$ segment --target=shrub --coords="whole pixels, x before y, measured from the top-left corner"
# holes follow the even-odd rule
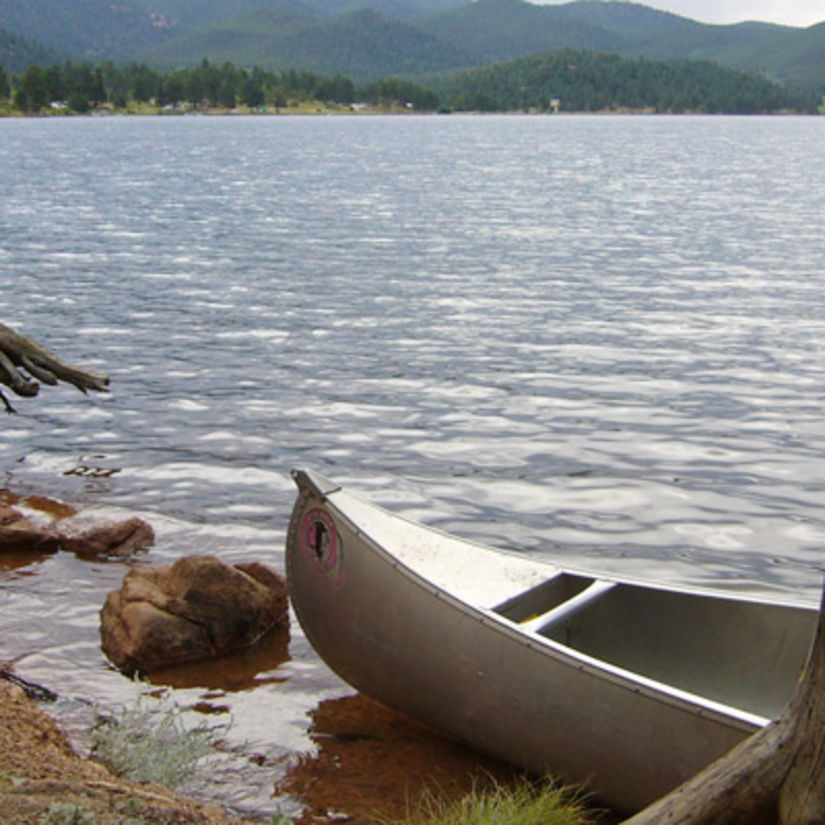
[[[216,743],[219,731],[224,729],[203,725],[186,729],[178,708],[164,704],[157,708],[146,708],[141,697],[134,708],[126,708],[104,717],[92,731],[92,755],[119,776],[136,781],[157,783],[171,789],[176,788],[192,777],[200,760],[210,752]]]
[[[559,787],[549,782],[537,783],[525,779],[516,783],[513,787],[497,784],[488,789],[474,788],[472,792],[460,799],[450,802],[441,801],[431,793],[425,793],[417,809],[403,821],[402,825],[585,825],[587,818],[582,794],[574,789]]]

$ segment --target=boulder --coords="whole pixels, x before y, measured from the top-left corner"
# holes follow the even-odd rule
[[[227,565],[215,556],[187,556],[167,568],[133,568],[126,574],[120,589],[109,593],[101,612],[101,637],[103,651],[116,667],[128,675],[137,671],[148,673],[172,664],[217,657],[252,644],[273,626],[288,622],[286,581],[280,574],[260,563]]]
[[[136,516],[122,521],[98,524],[78,531],[66,524],[58,526],[59,542],[61,547],[83,559],[102,558],[125,558],[152,545],[155,538],[153,528],[148,523]]]

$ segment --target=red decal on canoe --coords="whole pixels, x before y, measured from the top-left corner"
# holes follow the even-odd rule
[[[339,571],[341,543],[338,532],[332,519],[323,508],[313,508],[307,512],[301,523],[300,530],[300,538],[303,551],[317,568],[323,572],[336,578]]]

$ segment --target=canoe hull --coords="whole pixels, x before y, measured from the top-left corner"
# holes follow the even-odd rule
[[[602,668],[571,651],[526,634],[440,589],[402,565],[337,508],[322,486],[303,484],[290,524],[287,546],[288,575],[294,608],[309,641],[329,666],[352,686],[375,699],[430,724],[491,755],[532,771],[547,771],[570,782],[586,782],[600,800],[627,812],[642,808],[706,766],[759,727],[758,720],[732,716],[712,707],[698,707],[688,698],[661,694],[656,687]]]

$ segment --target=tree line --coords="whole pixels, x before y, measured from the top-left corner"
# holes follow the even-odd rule
[[[351,80],[341,75],[327,77],[304,71],[269,72],[258,68],[247,70],[228,62],[218,66],[205,59],[197,66],[160,72],[142,63],[117,65],[110,61],[102,64],[63,62],[43,68],[34,62],[9,82],[0,68],[0,97],[3,89],[10,89],[12,103],[22,111],[37,112],[54,101],[63,101],[72,111],[83,112],[105,104],[122,109],[130,103],[151,103],[160,106],[174,106],[185,103],[195,107],[233,108],[239,105],[258,107],[268,104],[278,107],[287,105],[290,100],[314,100],[346,104],[354,101],[355,87]]]
[[[708,61],[654,61],[593,52],[561,51],[507,62],[430,81],[425,85],[394,76],[359,87],[343,74],[326,76],[307,71],[269,71],[256,67],[248,71],[228,61],[219,66],[204,58],[197,66],[159,72],[142,63],[55,63],[44,68],[33,62],[19,75],[8,76],[0,67],[0,100],[5,96],[23,112],[39,112],[56,100],[77,113],[104,105],[123,108],[132,102],[174,107],[184,104],[193,108],[273,107],[276,111],[291,104],[310,101],[347,106],[359,101],[382,107],[407,107],[418,111],[455,110],[507,111],[533,110],[590,111],[621,109],[675,112],[744,113],[788,111],[815,112],[819,102],[814,94],[796,91],[757,76],[719,66]]]
[[[315,101],[328,104],[350,105],[357,100],[378,106],[408,106],[420,111],[432,111],[439,107],[439,99],[432,91],[411,82],[397,78],[387,78],[359,88],[345,75],[324,76],[308,71],[271,72],[258,68],[247,70],[226,62],[219,66],[204,58],[197,67],[159,72],[140,62],[119,66],[110,61],[100,65],[89,63],[56,63],[44,68],[32,63],[19,75],[8,77],[0,67],[0,100],[6,92],[15,106],[21,111],[35,113],[58,101],[74,112],[83,113],[105,104],[117,108],[124,108],[131,102],[174,107],[183,104],[196,108],[272,107],[277,110],[295,102]]]

